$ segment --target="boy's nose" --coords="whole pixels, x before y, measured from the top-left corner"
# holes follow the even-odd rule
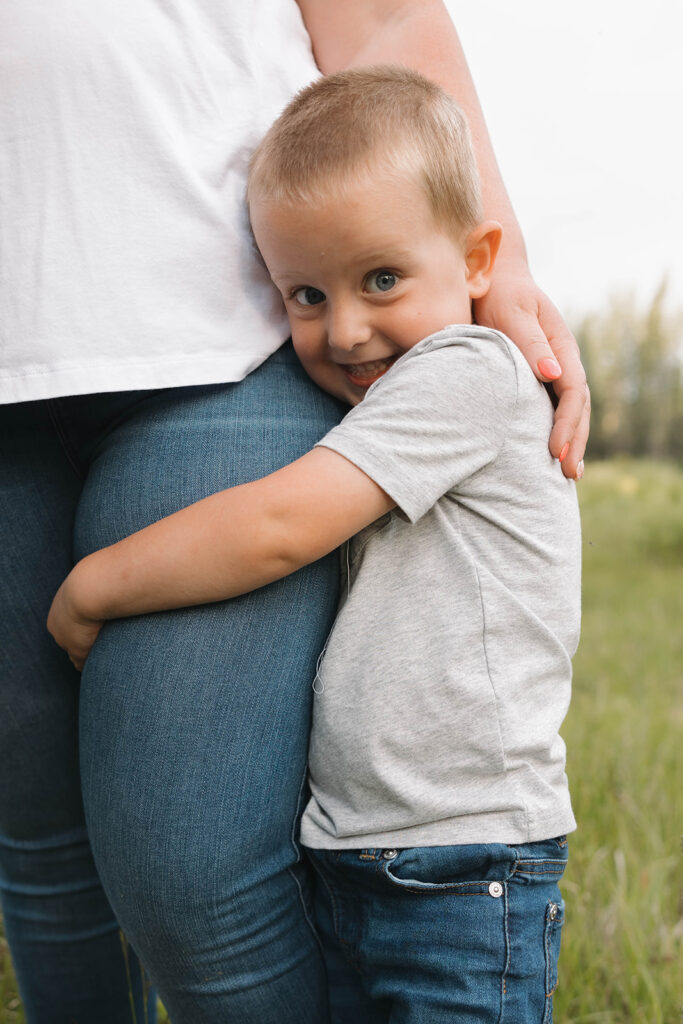
[[[370,340],[372,333],[372,328],[366,316],[361,312],[348,307],[331,311],[328,318],[328,343],[331,347],[345,352],[349,352]]]

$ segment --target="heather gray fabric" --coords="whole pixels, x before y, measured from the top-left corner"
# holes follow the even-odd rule
[[[571,659],[578,642],[580,614],[580,530],[575,488],[546,449],[553,416],[549,398],[514,345],[498,332],[472,326],[449,327],[408,351],[320,444],[346,456],[391,495],[398,507],[351,540],[348,553],[348,582],[318,675],[310,753],[311,798],[303,816],[301,838],[306,845],[321,848],[398,847],[493,842],[520,843],[550,838],[575,829],[565,772],[565,746],[558,733],[570,699]]]

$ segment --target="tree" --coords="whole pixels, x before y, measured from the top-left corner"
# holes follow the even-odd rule
[[[683,314],[668,312],[666,304],[666,280],[657,290],[646,311],[639,310],[632,294],[611,297],[606,312],[589,314],[582,319],[575,332],[580,345],[592,393],[593,411],[589,456],[599,458],[619,454],[683,458]]]

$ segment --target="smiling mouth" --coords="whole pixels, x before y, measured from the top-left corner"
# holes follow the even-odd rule
[[[396,360],[399,357],[395,355],[384,359],[356,364],[346,364],[341,366],[341,368],[350,381],[355,385],[360,387],[367,388],[378,379],[385,374],[390,367]]]

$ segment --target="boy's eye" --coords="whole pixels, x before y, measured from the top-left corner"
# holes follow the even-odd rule
[[[365,285],[366,290],[370,292],[386,292],[394,288],[397,283],[397,277],[392,271],[385,269],[381,269],[371,273],[366,280]]]
[[[300,304],[304,306],[311,306],[319,304],[325,301],[325,294],[319,289],[309,286],[299,288],[293,292],[293,298]]]

